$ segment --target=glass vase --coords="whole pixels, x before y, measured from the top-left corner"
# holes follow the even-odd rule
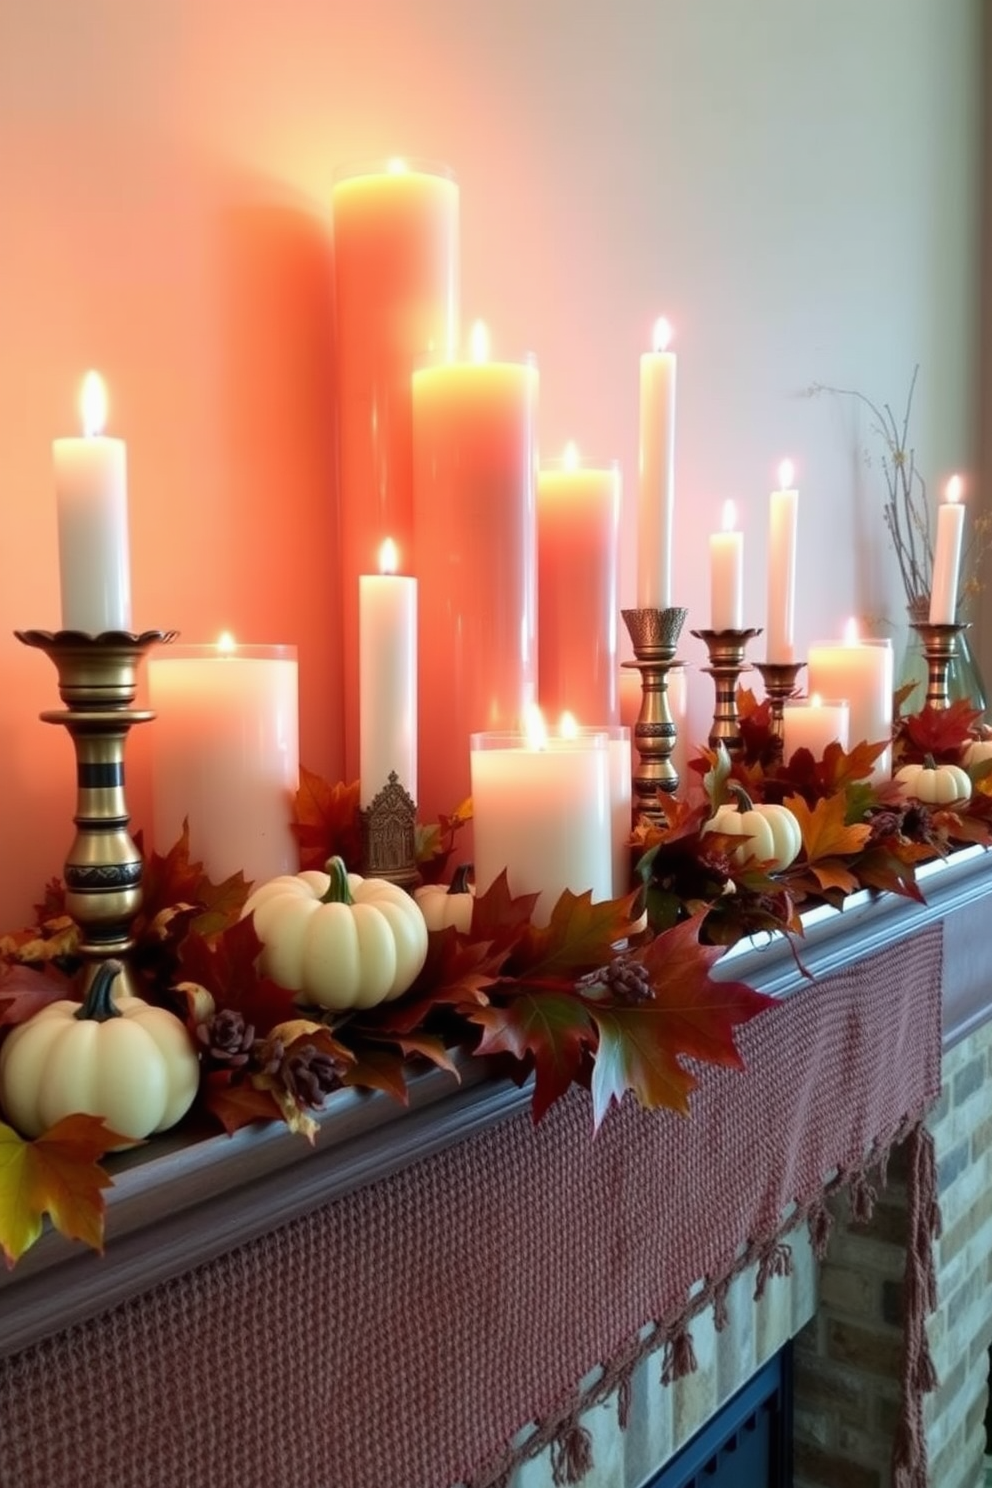
[[[928,669],[920,633],[911,628],[913,624],[927,621],[929,613],[929,597],[923,596],[910,602],[907,607],[910,627],[898,683],[900,687],[913,684],[914,689],[903,705],[903,712],[915,713],[921,710],[925,701],[928,678]],[[987,695],[985,682],[969,641],[968,630],[963,630],[958,635],[956,653],[949,666],[947,682],[949,703],[965,699],[984,716],[987,706]]]

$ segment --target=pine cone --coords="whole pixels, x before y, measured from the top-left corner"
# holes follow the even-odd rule
[[[290,1094],[301,1106],[319,1110],[327,1096],[341,1084],[337,1063],[330,1055],[321,1052],[312,1044],[302,1044],[283,1059],[277,1075]]]
[[[215,1066],[233,1069],[241,1068],[248,1062],[254,1041],[254,1026],[246,1023],[241,1013],[233,1009],[223,1009],[196,1026],[196,1037]]]
[[[628,1005],[636,1005],[652,1000],[654,995],[649,971],[643,963],[621,954],[600,972],[599,978],[615,1002]]]

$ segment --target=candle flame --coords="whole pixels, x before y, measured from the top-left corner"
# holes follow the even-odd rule
[[[97,371],[89,370],[83,380],[80,398],[80,404],[84,434],[88,437],[99,435],[105,426],[107,411],[107,397],[105,384]]]
[[[780,489],[785,490],[791,488],[794,478],[794,467],[792,461],[788,459],[784,459],[779,466],[779,479]]]
[[[218,652],[224,655],[230,655],[234,653],[236,649],[236,643],[232,634],[228,631],[223,631],[219,637],[217,643],[217,648]]]
[[[845,624],[843,637],[845,644],[852,644],[857,642],[859,638],[859,631],[856,618],[851,616]]]
[[[809,699],[810,706],[819,707],[822,705],[822,697],[818,692],[814,692]]]
[[[565,447],[563,458],[563,465],[566,470],[574,470],[578,469],[580,462],[580,458],[578,448],[574,441],[569,441]]]
[[[562,713],[559,724],[559,733],[562,738],[570,739],[574,739],[578,737],[578,725],[575,716],[569,710]]]
[[[401,174],[406,173],[407,169],[406,161],[402,158],[398,157],[392,157],[388,163],[388,171],[392,174]]]
[[[523,723],[528,746],[533,749],[544,749],[547,744],[547,728],[540,708],[535,704],[531,704],[525,709]]]
[[[379,574],[390,575],[397,573],[398,561],[398,552],[396,544],[392,538],[386,538],[381,545],[379,552]]]
[[[955,504],[961,501],[963,486],[962,477],[958,474],[954,474],[948,479],[945,489],[945,499],[948,503]]]
[[[655,352],[665,352],[668,348],[673,334],[670,322],[664,317],[660,317],[655,323],[653,330],[653,348]]]
[[[725,532],[731,532],[735,529],[736,519],[736,510],[734,500],[725,500],[722,512],[722,530]]]
[[[474,362],[480,364],[487,362],[489,358],[489,335],[487,325],[479,319],[473,325],[471,333],[471,355]]]

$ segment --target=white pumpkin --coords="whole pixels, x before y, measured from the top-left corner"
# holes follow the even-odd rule
[[[992,758],[992,739],[978,739],[968,743],[963,756],[963,764],[967,767],[974,767]]]
[[[719,833],[751,839],[732,851],[731,860],[740,867],[753,862],[768,862],[773,870],[781,870],[789,866],[797,857],[802,845],[802,836],[798,820],[787,807],[773,804],[754,804],[744,788],[734,781],[727,786],[734,794],[734,801],[721,805],[703,825],[702,833]]]
[[[972,782],[966,770],[959,766],[951,764],[936,764],[932,755],[927,755],[923,763],[913,763],[902,766],[896,773],[895,778],[905,793],[926,804],[943,805],[969,800],[972,794]]]
[[[326,872],[312,871],[280,876],[261,885],[251,893],[241,914],[253,916],[255,930],[264,945],[258,961],[262,971],[286,989],[300,994],[298,1001],[340,1011],[369,1007],[398,997],[411,986],[426,960],[428,937],[426,921],[416,901],[401,888],[385,880],[349,874],[339,857],[329,861]]]
[[[98,967],[83,1004],[63,999],[47,1006],[10,1032],[0,1049],[0,1102],[11,1124],[29,1138],[36,1137],[65,1116],[78,1113],[100,1116],[113,1131],[137,1140],[174,1126],[191,1106],[199,1085],[199,1063],[194,1044],[183,1023],[173,1014],[126,993],[114,999],[110,992],[122,965],[110,959]]]
[[[424,885],[415,890],[414,896],[423,914],[429,930],[438,931],[453,925],[459,933],[467,934],[471,927],[475,890],[467,881],[472,866],[463,864],[456,869],[450,885]]]

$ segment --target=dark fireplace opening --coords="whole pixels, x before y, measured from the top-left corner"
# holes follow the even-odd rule
[[[791,1341],[763,1366],[643,1488],[790,1488],[792,1477],[792,1346]]]

